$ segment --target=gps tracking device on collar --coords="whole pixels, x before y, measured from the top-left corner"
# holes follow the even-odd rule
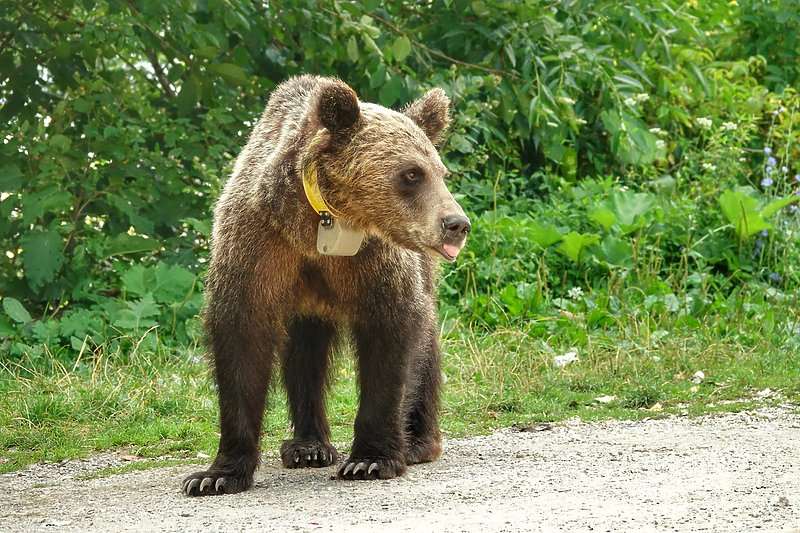
[[[333,210],[329,207],[322,196],[318,183],[318,172],[315,164],[311,163],[303,170],[303,185],[306,196],[311,206],[320,216],[317,238],[317,249],[320,254],[334,256],[354,256],[359,250],[365,235],[364,231],[354,227],[333,214]]]

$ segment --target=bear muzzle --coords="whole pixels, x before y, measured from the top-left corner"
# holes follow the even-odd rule
[[[468,218],[462,214],[451,214],[442,218],[441,222],[443,234],[440,253],[449,261],[454,261],[466,243],[466,238],[471,229],[471,224]]]

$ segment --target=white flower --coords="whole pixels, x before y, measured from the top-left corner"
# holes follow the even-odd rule
[[[578,287],[574,287],[570,289],[569,288],[568,295],[569,297],[574,300],[580,299],[583,295],[584,294],[582,288]]]
[[[666,146],[666,142],[663,140],[662,139],[658,139],[655,144],[658,149],[664,149]]]
[[[568,105],[573,105],[575,104],[575,100],[569,97],[565,96],[561,96],[556,99],[560,102],[560,103]]]
[[[581,118],[577,118],[576,121],[577,124],[580,125],[586,125],[587,123],[587,121]]]
[[[632,97],[629,97],[624,100],[624,103],[628,106],[632,107],[637,103],[636,99]]]
[[[728,131],[732,131],[737,129],[738,125],[735,123],[727,121],[722,124],[722,129]]]
[[[714,171],[717,169],[716,165],[714,165],[710,163],[702,163],[702,168],[709,171]]]
[[[640,93],[635,96],[636,103],[637,102],[642,103],[648,101],[650,97],[649,98],[649,94],[645,93]]]
[[[706,117],[701,117],[697,119],[696,120],[697,125],[704,129],[708,129],[709,128],[713,125],[713,123],[711,119]]]
[[[655,127],[649,129],[650,133],[657,135],[661,135],[663,132],[664,134],[663,130],[657,127]]]

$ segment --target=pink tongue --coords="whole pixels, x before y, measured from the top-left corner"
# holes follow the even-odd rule
[[[443,244],[443,248],[446,253],[451,257],[453,258],[457,257],[462,247],[450,244]]]

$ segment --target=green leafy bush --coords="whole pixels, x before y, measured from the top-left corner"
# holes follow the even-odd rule
[[[2,348],[13,357],[54,351],[56,356],[72,361],[85,351],[116,353],[158,341],[183,344],[197,341],[196,315],[202,304],[202,275],[207,257],[211,204],[271,89],[285,77],[304,72],[338,75],[356,88],[363,99],[398,107],[431,86],[443,86],[454,100],[455,122],[444,154],[455,179],[451,185],[476,223],[465,258],[445,272],[442,293],[444,316],[493,327],[523,321],[541,323],[540,333],[571,335],[564,313],[585,312],[592,327],[609,328],[621,314],[641,313],[684,326],[720,310],[729,297],[791,298],[800,286],[797,206],[800,104],[797,92],[797,2],[627,2],[576,0],[526,2],[443,0],[432,2],[270,2],[73,0],[51,3],[7,3],[0,6],[0,95],[3,142],[0,148],[0,279]]]

